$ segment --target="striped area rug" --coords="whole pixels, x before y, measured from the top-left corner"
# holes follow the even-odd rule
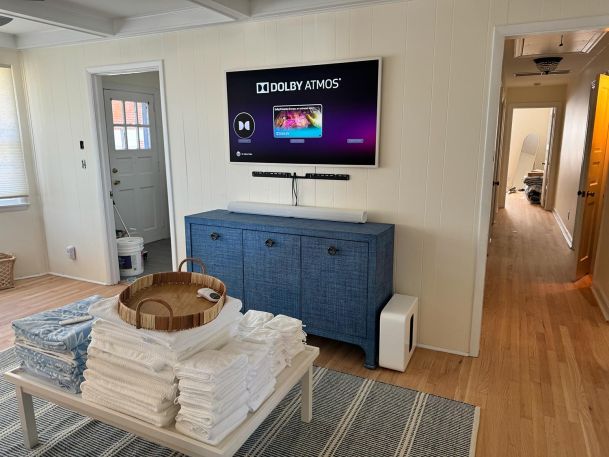
[[[314,401],[313,420],[309,425],[300,422],[300,388],[294,388],[235,455],[241,457],[474,457],[479,414],[479,409],[471,405],[318,367],[314,374]],[[24,449],[13,386],[2,379],[0,383],[0,456],[66,456],[101,456],[176,457],[180,454],[99,422],[38,399],[34,399],[40,443],[33,451]],[[0,372],[3,373],[17,366],[13,349],[0,353]]]

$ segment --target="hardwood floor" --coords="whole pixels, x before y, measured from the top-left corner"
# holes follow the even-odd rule
[[[551,214],[528,204],[519,194],[509,196],[507,209],[501,211],[496,225],[488,262],[487,283],[480,358],[468,358],[418,348],[405,374],[382,369],[371,371],[363,368],[363,352],[356,347],[311,336],[309,342],[322,348],[318,365],[478,405],[482,408],[476,457],[600,457],[609,455],[609,328],[591,294],[589,277],[574,284],[569,277],[570,252]],[[105,287],[56,277],[46,276],[18,282],[16,290],[0,291],[0,349],[12,345],[10,325],[12,319],[97,293],[108,296],[118,293],[124,286]]]

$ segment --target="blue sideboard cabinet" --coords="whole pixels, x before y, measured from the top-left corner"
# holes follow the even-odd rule
[[[378,361],[378,332],[380,311],[393,294],[393,265],[394,225],[370,223],[360,224],[233,213],[225,210],[215,210],[185,217],[187,256],[202,259],[211,275],[218,277],[226,284],[229,295],[243,300],[244,310],[253,309],[283,314],[302,319],[307,333],[359,345],[365,350],[365,367],[376,368]]]

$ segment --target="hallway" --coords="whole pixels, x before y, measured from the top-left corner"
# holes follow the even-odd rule
[[[522,193],[508,196],[506,207],[498,216],[488,260],[480,364],[488,368],[487,378],[478,378],[479,387],[469,391],[474,395],[467,399],[474,403],[482,402],[483,410],[495,412],[489,421],[483,421],[480,439],[485,456],[606,456],[609,445],[609,325],[604,319],[590,291],[590,277],[573,284],[571,279],[573,264],[572,255],[551,213],[528,203]]]

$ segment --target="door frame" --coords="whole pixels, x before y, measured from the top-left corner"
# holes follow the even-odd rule
[[[98,188],[98,197],[103,203],[103,208],[101,216],[106,228],[106,242],[104,259],[107,284],[117,284],[120,280],[120,273],[117,258],[117,252],[113,205],[112,200],[109,196],[111,191],[108,149],[103,93],[102,76],[139,73],[153,71],[158,72],[160,89],[159,93],[161,122],[160,126],[162,130],[166,180],[167,187],[166,191],[168,207],[171,244],[172,270],[175,270],[177,265],[177,251],[175,227],[175,212],[167,117],[165,87],[164,65],[162,60],[155,61],[139,62],[86,68],[88,90],[90,97],[90,114],[92,122],[92,129],[93,147],[98,152],[95,156],[100,178]]]
[[[517,102],[507,104],[501,149],[499,157],[500,163],[499,189],[501,190],[505,185],[507,191],[507,179],[509,164],[509,152],[511,145],[511,140],[513,117],[514,109],[520,109],[551,108],[555,109],[555,113],[553,121],[552,138],[547,139],[552,144],[547,158],[550,162],[547,175],[544,178],[544,186],[548,182],[549,191],[545,196],[545,205],[541,206],[546,210],[551,211],[553,207],[558,166],[557,168],[556,158],[560,163],[560,154],[562,134],[562,128],[556,129],[556,126],[563,122],[564,114],[565,102],[561,101],[549,101],[547,102]]]
[[[609,16],[600,16],[584,17],[572,19],[495,26],[489,34],[490,42],[487,59],[489,71],[486,85],[483,108],[483,124],[481,152],[481,172],[482,180],[477,194],[476,239],[475,277],[473,295],[473,306],[471,318],[469,349],[469,355],[478,357],[480,347],[488,246],[488,239],[490,228],[490,213],[492,206],[493,161],[495,153],[495,145],[497,130],[496,122],[499,114],[499,103],[501,94],[504,47],[504,39],[511,37],[547,33],[553,33],[587,29],[606,28],[609,24]]]

